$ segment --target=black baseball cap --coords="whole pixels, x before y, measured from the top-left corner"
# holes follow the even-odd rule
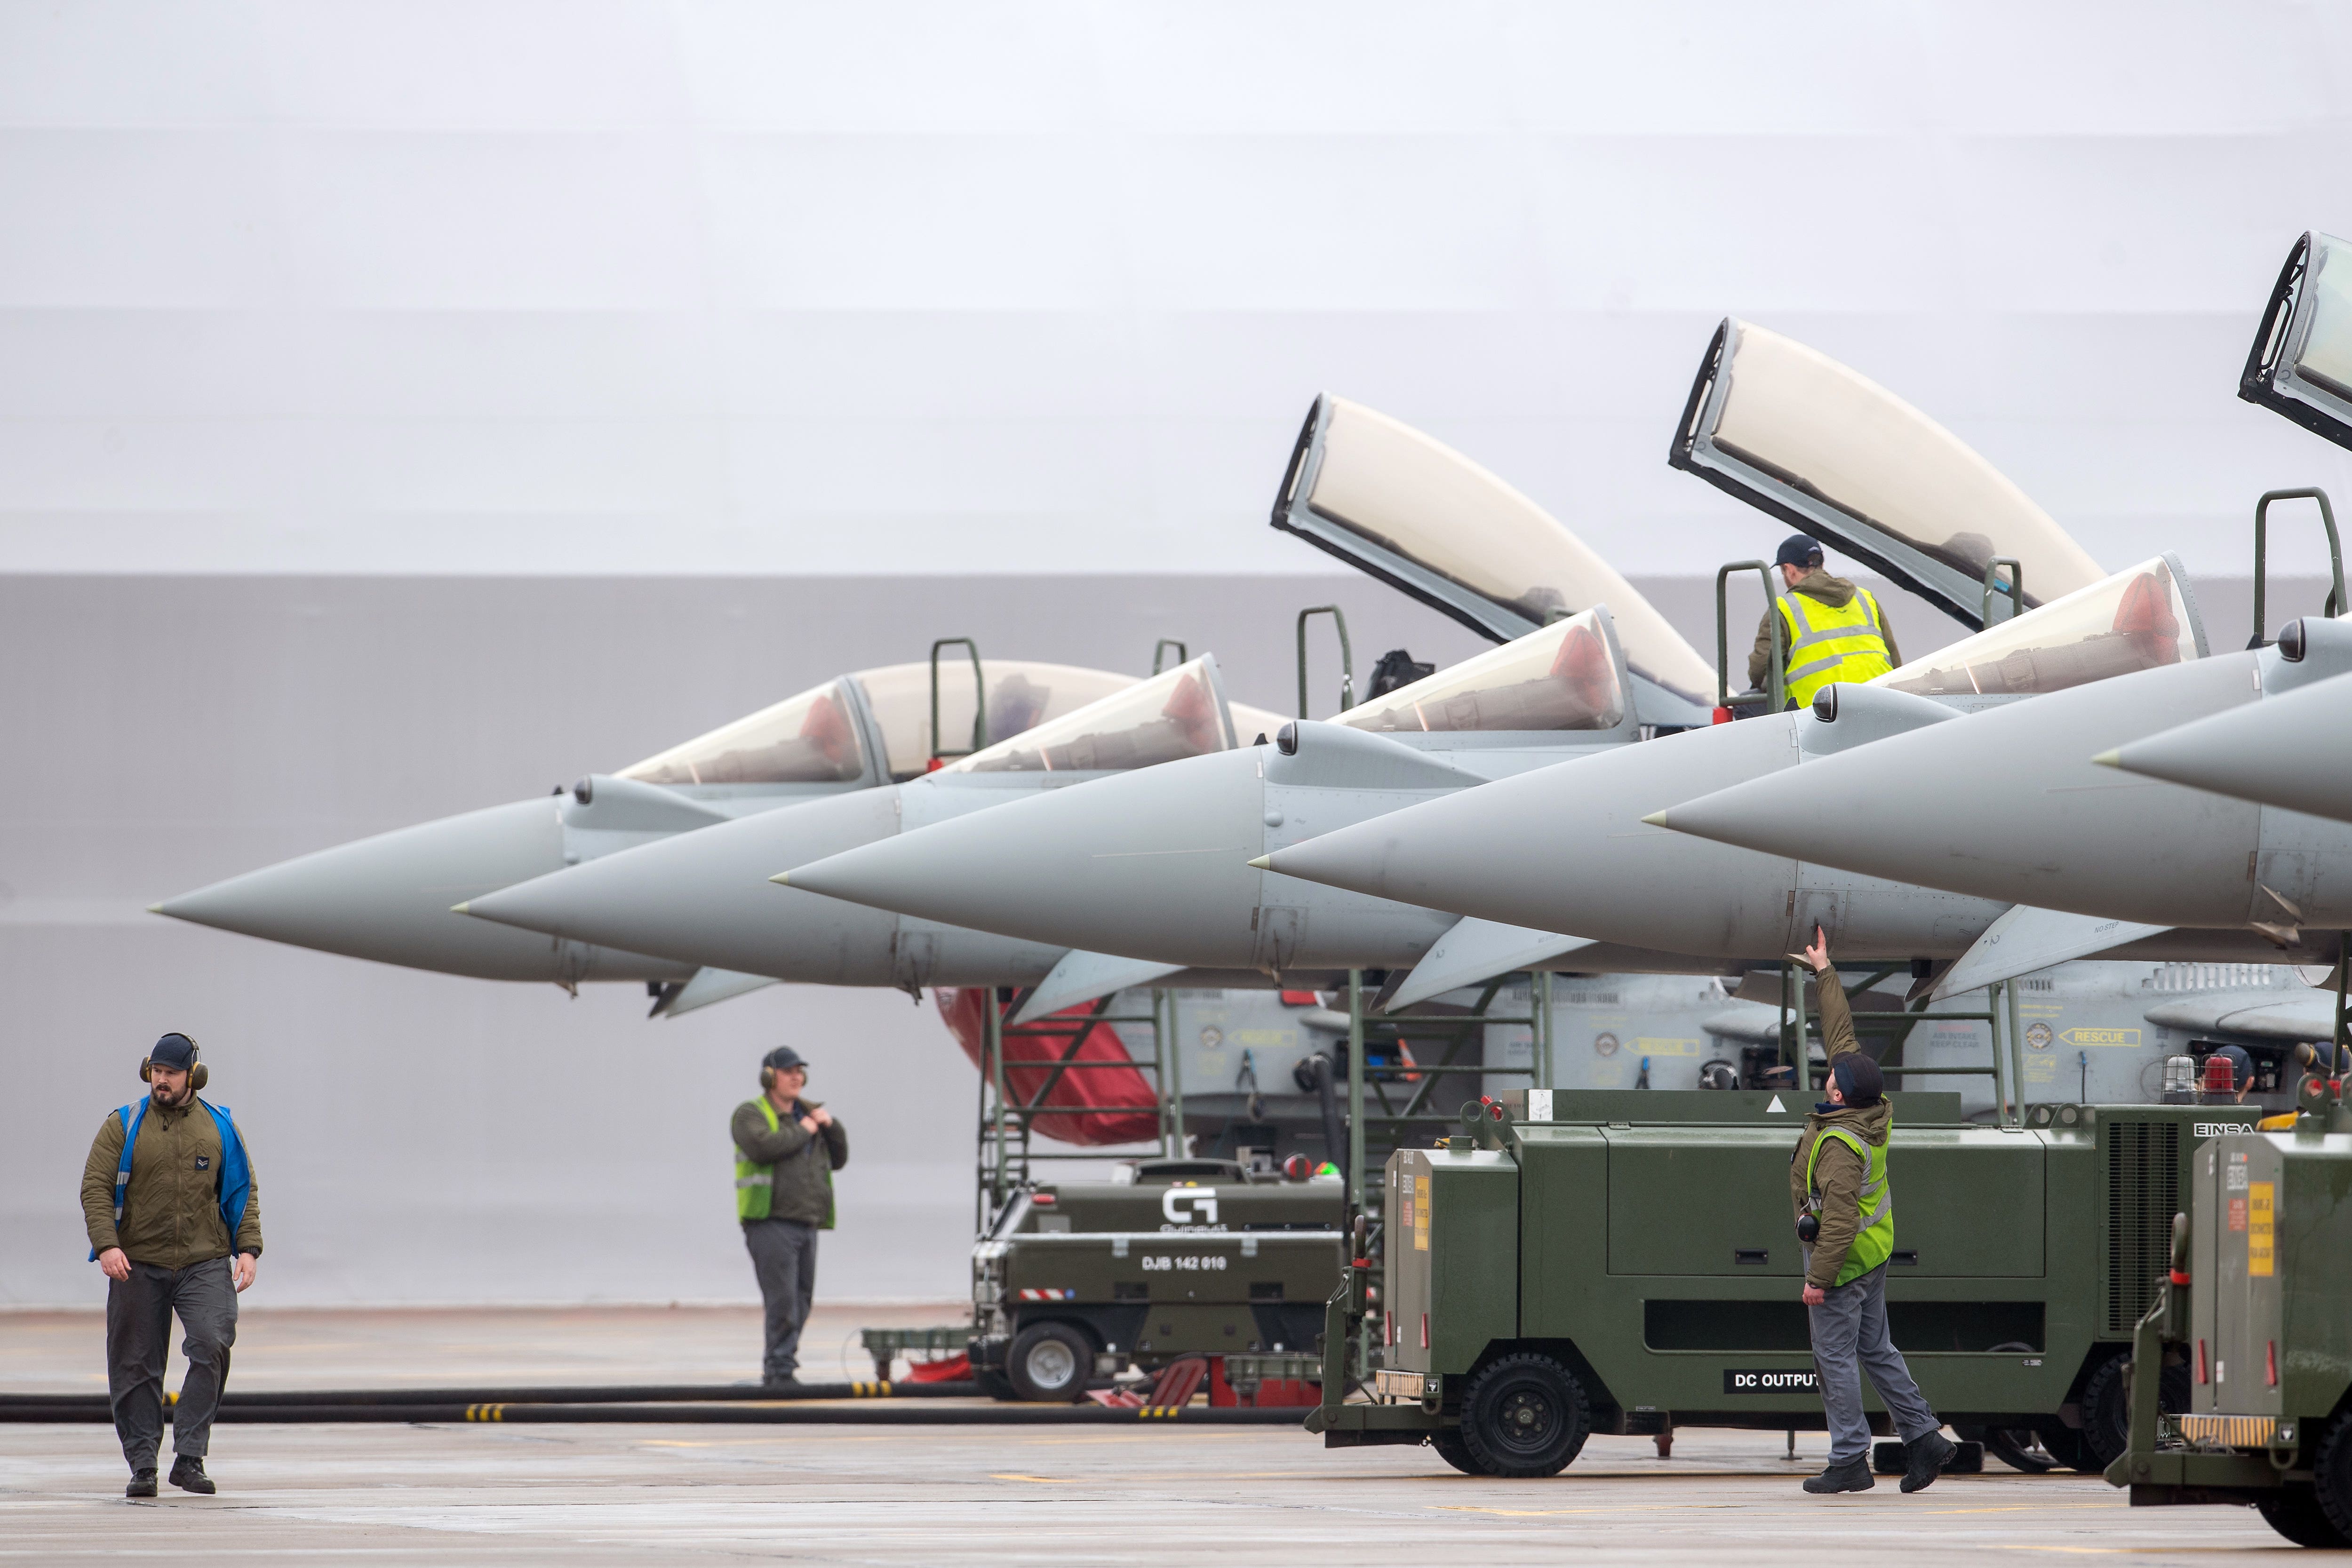
[[[163,1034],[148,1054],[152,1066],[184,1072],[192,1068],[196,1059],[196,1049],[194,1042],[184,1034],[174,1031]]]
[[[1822,549],[1813,538],[1801,533],[1789,537],[1780,545],[1774,564],[1803,568],[1821,565],[1824,559]]]
[[[1849,1051],[1838,1057],[1832,1069],[1846,1106],[1865,1107],[1878,1103],[1884,1096],[1884,1078],[1882,1070],[1877,1062],[1860,1051]]]
[[[790,1046],[779,1046],[767,1054],[762,1060],[762,1065],[780,1073],[806,1067],[805,1061]]]

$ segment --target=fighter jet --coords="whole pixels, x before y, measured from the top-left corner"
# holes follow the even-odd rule
[[[803,892],[781,892],[766,880],[775,865],[820,856],[985,810],[992,821],[1024,800],[1092,779],[1227,754],[1284,721],[1270,712],[1227,701],[1213,655],[1205,654],[908,780],[744,818],[506,886],[462,902],[460,910],[488,928],[518,927],[574,942],[645,951],[730,973],[831,985],[902,987],[994,985],[1038,988],[1024,1018],[1174,975],[1181,967],[1108,959],[1082,942],[1038,943],[857,908]],[[1214,984],[1212,977],[1186,976],[1184,984]]]
[[[2352,672],[2352,623],[2308,618],[2291,626],[2274,647],[2165,665],[1902,734],[1820,762],[1665,805],[1655,822],[1680,833],[1976,896],[2148,925],[2257,932],[2289,954],[2309,955],[2305,926],[2332,951],[2335,931],[2352,925],[2352,826],[2100,768],[2095,758],[2191,719],[2263,706],[2286,694]]]
[[[1138,683],[1134,676],[1037,662],[980,661],[967,679],[957,664],[909,664],[842,675],[613,774],[589,774],[568,789],[395,831],[228,879],[155,905],[153,912],[230,931],[358,957],[483,978],[578,984],[611,980],[652,983],[673,1010],[733,995],[761,982],[627,948],[548,937],[454,915],[452,904],[565,867],[784,805],[878,788],[921,774],[939,750],[1012,736]]]
[[[1572,780],[1591,768],[1674,772],[1683,748],[1661,761],[1641,755],[1669,743],[1730,749],[1723,777],[1746,777],[1765,740],[1744,726],[1632,745],[1629,734],[1481,736],[1430,720],[1423,702],[1402,722],[1362,712],[1288,730],[1269,757],[1204,759],[1039,800],[979,826],[960,823],[787,871],[791,886],[1045,940],[1087,933],[1105,949],[1189,962],[1323,962],[1383,969],[1423,964],[1391,1000],[1571,954],[1577,968],[1686,968],[1787,950],[1795,911],[1776,883],[1768,901],[1779,923],[1760,946],[1728,943],[1724,903],[1706,882],[1643,887],[1686,915],[1641,933],[1575,924],[1585,904],[1547,896],[1570,882],[1604,904],[1613,880],[1584,876],[1586,846],[1566,865],[1548,851],[1560,838],[1548,810],[1516,814],[1491,848],[1538,891],[1506,915],[1475,891],[1440,895],[1438,880],[1252,877],[1232,862],[1267,855],[1276,873],[1322,863],[1321,844],[1378,841],[1416,792],[1415,821],[1441,813],[1475,828],[1538,775]],[[1833,361],[1767,329],[1731,320],[1711,341],[1687,408],[1677,450],[1724,483],[1787,514],[1835,498],[1842,538],[1863,541],[1955,615],[1979,621],[1994,557],[2026,559],[2025,591],[2089,591],[2096,570],[2049,517],[1925,416]],[[1577,586],[1632,596],[1631,585],[1570,577],[1570,592],[1512,586],[1567,575],[1541,564],[1563,529],[1485,471],[1418,435],[1409,444],[1328,399],[1311,421],[1276,504],[1276,519],[1464,617],[1570,602]],[[1442,538],[1367,512],[1379,497],[1406,493],[1444,497],[1464,537],[1523,565],[1511,574],[1465,571]],[[1916,894],[1885,945],[1903,954],[1939,929],[1978,931],[2000,911]],[[1908,496],[1874,455],[1886,446],[1911,453],[1941,486],[1967,483],[1974,537],[1957,534],[1935,496]],[[1712,684],[1705,663],[1660,621],[1627,664],[1673,672],[1683,691]],[[1371,903],[1334,900],[1306,881],[1370,895]],[[1613,615],[1618,634],[1653,623],[1646,604],[1640,619]],[[1387,477],[1383,485],[1357,481],[1349,467]],[[1805,892],[1852,893],[1809,878]]]
[[[2087,676],[2139,661],[2157,674],[2210,666],[2177,564],[2160,557],[1864,685],[1831,687],[1812,710],[1714,727],[1521,775],[1275,851],[1267,867],[1290,877],[1457,912],[1468,916],[1726,960],[1766,960],[1796,949],[1820,924],[1841,953],[1854,958],[1957,958],[2025,894],[2012,888],[1957,887],[1864,864],[1839,870],[1792,851],[1728,850],[1650,825],[1646,818],[1680,822],[1685,802],[1731,785],[1773,789],[1781,812],[1801,814],[1814,838],[1843,831],[1847,819],[1810,796],[1815,776],[1982,725],[2039,713],[2077,691],[2087,696],[2136,676],[2079,685]],[[2123,950],[2153,957],[2235,958],[2257,956],[2233,937],[2088,930],[2095,946],[2042,957],[2046,964],[2156,938],[2160,944]],[[1908,806],[1943,772],[1929,771],[1890,783]],[[2019,766],[2005,749],[1979,753],[1985,769]],[[2000,711],[1958,718],[1964,708],[1997,705]],[[2055,685],[2055,695],[2014,697]]]

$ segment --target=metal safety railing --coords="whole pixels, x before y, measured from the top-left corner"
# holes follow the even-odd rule
[[[1777,713],[1786,706],[1784,677],[1786,659],[1780,618],[1773,610],[1777,595],[1769,565],[1759,559],[1724,564],[1717,572],[1715,600],[1718,682],[1717,723],[1737,716],[1742,707]],[[1727,580],[1733,573],[1753,570],[1762,583],[1770,647],[1766,688],[1732,693],[1728,679]]]
[[[934,768],[943,761],[978,753],[989,744],[986,688],[982,658],[975,641],[968,637],[950,637],[933,641],[929,654],[929,710],[931,747],[928,764]],[[940,731],[940,657],[942,649],[960,646],[967,651],[974,682],[974,714],[970,748],[948,750]]]
[[[2347,601],[2340,541],[2329,498],[2324,490],[2315,486],[2273,490],[2263,493],[2258,499],[2253,524],[2253,570],[2252,635],[2247,646],[2251,649],[2263,647],[2266,640],[2267,578],[2267,513],[2273,501],[2312,498],[2317,503],[2329,551],[2331,567],[2331,591],[2322,613],[2332,618],[2347,607]]]
[[[1032,1166],[1038,1162],[1095,1160],[1118,1157],[1118,1149],[1087,1147],[1042,1152],[1034,1146],[1040,1117],[1154,1114],[1160,1155],[1170,1158],[1184,1156],[1181,1071],[1176,1052],[1170,993],[1153,988],[1149,1013],[1112,1013],[1118,994],[1097,1000],[1083,1017],[1050,1017],[1024,1024],[1006,1024],[1005,1016],[1017,1004],[989,988],[983,995],[974,1234],[986,1235],[1005,1207],[1033,1179]],[[1047,1097],[1071,1075],[1121,1069],[1150,1075],[1156,1105],[1047,1103]],[[1119,1060],[1079,1061],[1077,1054],[1097,1029],[1107,1029],[1123,1048]],[[1058,1049],[1040,1057],[1007,1062],[1006,1039],[1059,1042]],[[1150,1060],[1138,1060],[1117,1025],[1150,1026],[1153,1044]],[[1012,1087],[1007,1069],[1043,1071],[1031,1092],[1018,1094]]]
[[[1299,719],[1309,718],[1308,698],[1307,631],[1309,620],[1317,615],[1328,614],[1333,620],[1340,652],[1341,679],[1340,712],[1356,706],[1352,673],[1352,652],[1343,612],[1335,603],[1303,609],[1297,617],[1297,664]]]

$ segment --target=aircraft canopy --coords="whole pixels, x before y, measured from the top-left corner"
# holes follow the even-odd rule
[[[1670,461],[1869,564],[1973,626],[1981,624],[1985,571],[1997,556],[2021,561],[2026,606],[2048,602],[2101,580],[2098,564],[2018,486],[1935,421],[1852,370],[1793,339],[1733,318],[1721,324],[1704,361]]]
[[[1039,772],[1124,770],[1230,748],[1236,744],[1212,655],[1205,654],[945,766],[940,773]]]
[[[2139,564],[1874,679],[1871,684],[1926,695],[2043,694],[2124,674],[2201,657],[2207,653],[2201,624],[2177,558],[2166,554]]]
[[[983,659],[981,671],[987,688],[986,740],[992,744],[1023,733],[1040,723],[1074,712],[1111,694],[1136,685],[1137,677],[1098,670],[1039,662]],[[927,663],[889,666],[853,673],[885,741],[887,774],[900,781],[923,774],[936,748],[930,727],[930,668]],[[943,653],[939,666],[939,720],[947,751],[971,749],[975,706],[971,661]]]
[[[1608,730],[1622,723],[1627,703],[1601,610],[1590,610],[1549,625],[1338,715],[1331,722],[1375,732],[1560,731]]]

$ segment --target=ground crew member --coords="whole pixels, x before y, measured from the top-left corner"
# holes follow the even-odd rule
[[[1788,592],[1776,598],[1764,612],[1748,664],[1750,688],[1767,691],[1771,665],[1773,618],[1780,618],[1786,696],[1790,707],[1804,708],[1823,685],[1866,681],[1896,667],[1901,662],[1892,632],[1874,594],[1824,570],[1822,546],[1801,533],[1785,539],[1776,554],[1776,564]]]
[[[1894,1248],[1895,1219],[1887,1155],[1892,1117],[1878,1064],[1860,1049],[1840,977],[1829,966],[1826,936],[1817,925],[1815,943],[1801,956],[1819,977],[1819,1014],[1830,1067],[1825,1100],[1810,1113],[1791,1163],[1790,1186],[1808,1267],[1801,1296],[1808,1308],[1812,1350],[1832,1442],[1826,1469],[1803,1482],[1804,1490],[1814,1494],[1871,1490],[1870,1429],[1862,1404],[1861,1377],[1866,1373],[1906,1444],[1906,1469],[1899,1489],[1906,1494],[1930,1486],[1954,1451],[1889,1337],[1885,1300],[1885,1271]]]
[[[761,1384],[774,1388],[795,1383],[798,1343],[813,1301],[819,1231],[835,1226],[832,1173],[846,1165],[848,1151],[845,1129],[822,1104],[800,1098],[808,1074],[803,1060],[790,1047],[778,1047],[764,1058],[759,1073],[763,1094],[737,1107],[730,1127],[737,1149],[736,1179],[739,1215],[766,1309]]]
[[[203,1463],[231,1360],[239,1294],[253,1283],[262,1249],[257,1187],[247,1149],[229,1111],[196,1097],[207,1076],[192,1039],[178,1032],[163,1034],[139,1068],[150,1094],[110,1113],[100,1127],[85,1166],[80,1192],[91,1256],[110,1281],[106,1319],[110,1394],[115,1429],[132,1474],[126,1497],[153,1498],[163,1422],[163,1385],[172,1318],[178,1315],[189,1367],[173,1411],[174,1461],[168,1479],[184,1490],[209,1495],[217,1490]]]

